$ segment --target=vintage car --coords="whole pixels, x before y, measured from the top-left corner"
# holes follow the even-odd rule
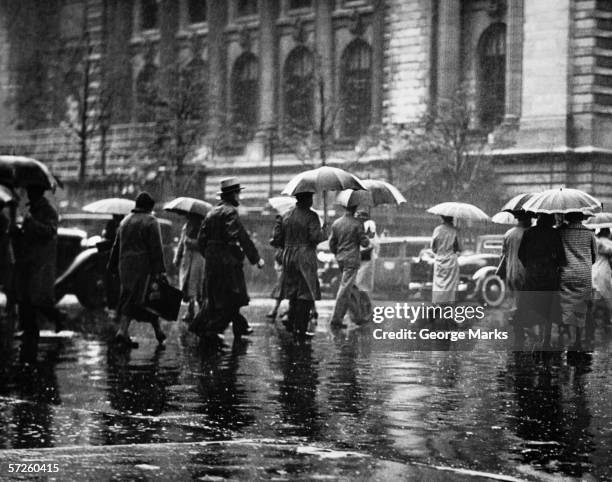
[[[466,252],[459,257],[460,277],[458,289],[458,299],[463,301],[468,300],[476,300],[492,307],[499,307],[503,302],[506,295],[506,288],[504,280],[497,275],[496,271],[501,258],[503,243],[503,235],[481,235],[476,240],[475,252]],[[426,249],[419,255],[420,261],[413,266],[413,289],[420,291],[422,296],[426,298],[430,296],[432,284],[434,255],[430,249]]]
[[[107,306],[114,307],[118,299],[119,283],[113,283],[107,293],[106,288],[106,268],[111,246],[109,242],[104,240],[96,234],[101,232],[101,227],[112,217],[108,215],[76,214],[78,215],[64,215],[60,220],[61,225],[74,225],[89,229],[90,237],[84,229],[60,227],[58,231],[58,250],[57,269],[58,277],[55,284],[55,294],[58,301],[67,294],[75,294],[80,304],[89,309],[98,309]],[[171,220],[159,219],[167,267],[171,269],[171,261],[174,254],[175,243]]]

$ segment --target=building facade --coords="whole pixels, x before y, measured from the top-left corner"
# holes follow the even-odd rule
[[[463,90],[474,110],[471,130],[487,139],[487,150],[509,193],[563,185],[582,188],[612,202],[608,187],[612,180],[612,8],[607,0],[65,0],[0,2],[0,86],[2,151],[30,154],[47,162],[65,179],[77,178],[79,167],[78,121],[86,98],[90,130],[87,146],[87,177],[126,172],[150,161],[150,146],[156,139],[160,98],[175,107],[179,90],[192,106],[188,112],[174,107],[175,115],[198,127],[198,144],[185,156],[185,164],[207,166],[206,197],[214,194],[220,176],[240,174],[254,203],[280,190],[291,175],[304,167],[304,159],[289,147],[275,144],[276,134],[307,121],[317,122],[322,112],[334,117],[328,162],[354,165],[358,141],[375,125],[412,125],[428,110]],[[386,175],[379,161],[383,153],[372,152],[356,165],[370,175]],[[270,143],[275,148],[272,166],[269,154]],[[222,137],[230,142],[215,148]]]

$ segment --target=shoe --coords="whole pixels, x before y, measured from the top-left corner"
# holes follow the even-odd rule
[[[116,335],[113,340],[113,343],[117,345],[132,349],[135,349],[139,347],[139,344],[128,337],[123,335]]]

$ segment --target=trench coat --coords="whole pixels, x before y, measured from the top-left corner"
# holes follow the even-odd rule
[[[310,301],[319,300],[321,296],[317,272],[317,263],[316,248],[318,244],[325,239],[325,235],[321,228],[318,216],[313,210],[296,205],[276,221],[273,234],[272,246],[283,249],[283,255],[282,262],[283,270],[280,283],[280,297],[287,299],[297,299]]]
[[[594,296],[595,300],[604,302],[612,314],[612,270],[611,266],[612,258],[612,240],[602,237],[596,237],[597,249],[597,258],[592,270],[592,283],[595,291]]]
[[[140,321],[154,321],[157,317],[141,308],[140,304],[146,288],[146,280],[149,275],[155,275],[165,272],[165,266],[159,221],[150,213],[139,209],[134,209],[120,224],[112,249],[109,261],[109,269],[113,271],[118,270],[120,282],[120,293],[118,310],[119,314]]]
[[[58,213],[46,198],[42,197],[38,200],[29,204],[29,212],[24,219],[22,230],[14,244],[19,246],[15,277],[16,298],[19,303],[28,303],[35,307],[50,307],[55,305],[54,287],[56,272]]]
[[[199,250],[197,237],[190,236],[191,227],[188,221],[182,228],[181,235],[174,263],[179,269],[179,287],[182,291],[184,296],[184,300],[188,301],[192,299],[201,300],[203,296],[204,292],[205,261]],[[200,230],[198,224],[196,233]]]
[[[205,285],[208,311],[213,312],[220,310],[234,310],[250,303],[243,270],[243,263],[245,256],[252,264],[256,264],[260,258],[259,253],[241,222],[236,207],[225,201],[221,201],[217,206],[210,210],[205,219],[199,232],[198,241],[199,250],[206,260],[205,267]]]
[[[455,301],[457,287],[459,280],[459,267],[457,254],[460,250],[458,238],[458,231],[454,226],[444,223],[435,228],[432,236],[431,247],[435,255],[432,294],[432,303],[446,303]]]

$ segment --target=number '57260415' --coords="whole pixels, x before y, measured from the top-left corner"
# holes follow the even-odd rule
[[[55,463],[29,463],[25,464],[19,463],[8,463],[8,473],[34,473],[47,472],[54,473],[59,472],[59,464]]]

